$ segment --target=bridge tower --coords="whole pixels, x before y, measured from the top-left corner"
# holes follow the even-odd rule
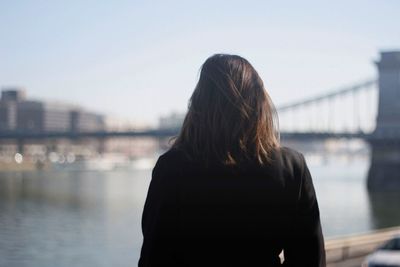
[[[376,128],[369,140],[372,152],[371,157],[371,164],[368,175],[368,180],[367,184],[370,191],[377,191],[400,190],[400,51],[381,52],[380,61],[376,62],[379,75],[379,92],[378,113],[377,117]]]

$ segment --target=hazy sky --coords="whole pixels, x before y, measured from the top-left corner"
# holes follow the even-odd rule
[[[276,106],[364,80],[376,75],[374,60],[378,59],[380,50],[400,49],[400,0],[367,1],[217,1],[213,0],[193,1],[39,1],[10,1],[0,0],[0,87],[13,86],[24,86],[31,97],[75,103],[97,111],[135,120],[155,123],[160,115],[173,111],[186,111],[187,103],[198,77],[199,68],[206,58],[215,53],[234,53],[246,57],[260,73]]]

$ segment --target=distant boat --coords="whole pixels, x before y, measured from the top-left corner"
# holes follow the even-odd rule
[[[157,158],[155,157],[145,157],[143,158],[138,158],[131,161],[130,167],[133,169],[139,170],[152,169],[154,166],[157,160]]]
[[[93,157],[78,157],[72,162],[62,161],[64,162],[57,162],[53,164],[53,167],[58,170],[77,171],[109,171],[117,169],[136,170],[144,170],[153,168],[156,162],[157,158],[155,157],[143,157],[135,158],[131,159],[123,154],[115,153],[106,153]]]
[[[54,167],[59,170],[78,171],[108,171],[123,167],[129,166],[130,161],[128,157],[121,154],[112,153],[108,153],[97,156],[88,158],[78,157],[77,156],[76,160],[70,163],[66,162],[54,164]]]

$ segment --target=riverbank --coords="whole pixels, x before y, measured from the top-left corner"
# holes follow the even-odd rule
[[[400,235],[400,226],[387,228],[361,234],[351,235],[343,237],[329,239],[325,242],[327,262],[327,267],[346,267],[361,266],[361,264],[367,255],[371,253],[378,247],[391,238],[397,235]]]
[[[48,162],[43,162],[25,161],[20,163],[14,162],[16,161],[6,162],[1,162],[0,160],[0,171],[4,171],[9,172],[7,171],[15,172],[19,172],[23,171],[24,172],[28,171],[45,170],[49,169],[50,165]]]

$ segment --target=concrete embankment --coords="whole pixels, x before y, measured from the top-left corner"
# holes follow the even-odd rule
[[[21,163],[17,163],[13,161],[11,162],[0,162],[0,171],[17,171],[15,172],[22,171],[33,171],[43,169],[48,169],[51,165],[47,162],[43,163],[41,162],[25,161]]]
[[[327,267],[347,267],[360,266],[365,257],[386,241],[395,236],[400,234],[400,226],[398,227],[386,228],[367,233],[329,239],[325,242],[327,261]]]

